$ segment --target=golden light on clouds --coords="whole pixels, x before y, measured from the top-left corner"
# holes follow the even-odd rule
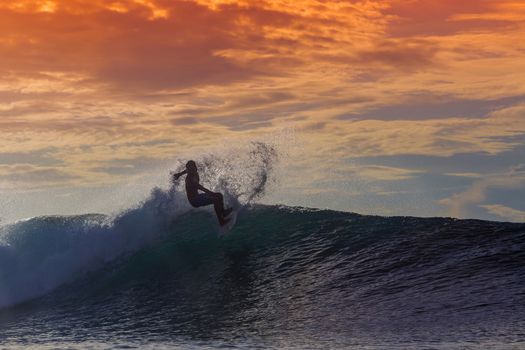
[[[525,94],[525,6],[521,0],[490,1],[420,0],[359,1],[275,0],[256,1],[212,0],[114,0],[20,0],[0,3],[0,130],[0,180],[16,189],[35,188],[35,181],[15,181],[10,173],[33,172],[56,186],[80,186],[125,181],[125,177],[140,174],[112,173],[101,170],[115,159],[163,161],[183,151],[204,150],[220,140],[252,139],[287,128],[295,129],[306,142],[296,157],[310,159],[309,166],[329,155],[328,163],[343,168],[340,159],[408,155],[451,157],[463,153],[503,154],[520,147],[525,129],[524,112]],[[363,178],[388,181],[411,179],[425,172],[408,167],[377,164],[348,170],[359,172]],[[21,161],[15,163],[10,156],[19,154]],[[27,155],[42,154],[38,162]],[[449,173],[471,173],[467,168]],[[2,155],[11,162],[1,163]]]

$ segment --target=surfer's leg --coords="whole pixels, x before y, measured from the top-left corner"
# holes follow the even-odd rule
[[[218,216],[223,217],[224,207],[222,194],[218,193],[214,193],[213,196],[213,202],[215,210]]]
[[[223,225],[227,223],[230,219],[225,218],[223,214],[224,214],[224,211],[222,207],[221,209],[221,205],[220,201],[216,201],[214,204],[214,206],[215,212],[220,224]]]
[[[223,195],[220,193],[214,193],[214,202],[213,202],[216,215],[221,225],[223,225],[229,221],[229,219],[225,219],[225,216],[228,215],[231,211],[226,214],[224,207]]]
[[[212,195],[207,193],[201,193],[191,199],[190,200],[190,204],[194,207],[200,207],[210,205],[214,203],[215,199],[216,198]]]
[[[229,219],[225,219],[225,212],[223,198],[222,194],[218,193],[201,193],[194,197],[190,201],[191,205],[195,207],[199,207],[206,206],[212,204],[214,205],[215,212],[218,219],[221,225],[223,225],[229,221]]]
[[[222,217],[226,218],[228,216],[232,213],[233,209],[234,208],[231,208],[225,209],[224,200],[224,198],[222,194],[220,193],[215,193],[215,194],[218,199],[220,203],[222,213]]]

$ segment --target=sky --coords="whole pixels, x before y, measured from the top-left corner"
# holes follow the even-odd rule
[[[272,142],[280,154],[274,180],[262,202],[325,208],[377,215],[443,216],[525,222],[525,30],[525,3],[521,0],[254,0],[0,0],[0,218],[5,222],[38,215],[116,211],[137,204],[155,186],[167,186],[170,171],[191,156],[198,159],[204,154],[243,152],[252,141]]]

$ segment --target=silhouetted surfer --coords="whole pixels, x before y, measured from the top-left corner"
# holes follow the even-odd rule
[[[218,219],[221,226],[226,224],[231,219],[225,218],[232,212],[233,208],[226,209],[224,208],[223,195],[220,193],[213,192],[198,184],[200,180],[196,164],[192,159],[186,163],[186,170],[179,173],[173,174],[174,179],[178,180],[180,176],[187,174],[185,181],[185,184],[188,200],[193,207],[199,207],[213,204]],[[199,190],[203,191],[205,193],[198,193]]]

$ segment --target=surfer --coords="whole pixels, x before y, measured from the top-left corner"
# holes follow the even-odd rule
[[[187,175],[185,181],[185,186],[188,200],[193,207],[199,207],[213,204],[214,206],[215,212],[221,226],[226,225],[230,220],[228,217],[233,210],[232,208],[225,209],[224,204],[223,195],[217,192],[213,192],[200,185],[200,180],[196,164],[192,159],[186,163],[186,170],[173,174],[174,180],[178,180],[182,175]],[[199,190],[205,193],[198,193]]]

